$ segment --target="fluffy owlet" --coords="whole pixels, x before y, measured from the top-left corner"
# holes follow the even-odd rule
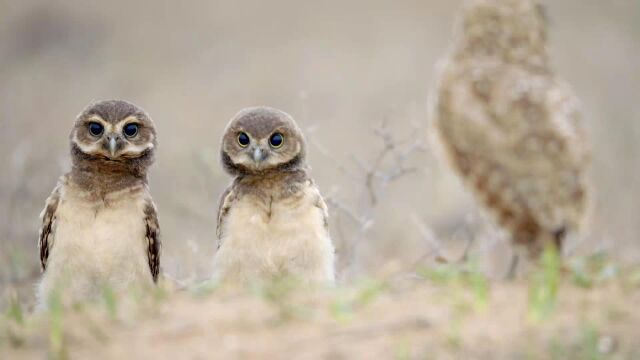
[[[282,275],[290,275],[308,283],[331,283],[334,279],[334,249],[329,235],[327,207],[318,189],[309,175],[305,160],[305,139],[292,117],[281,111],[266,107],[256,107],[242,110],[229,123],[222,139],[221,156],[224,169],[236,178],[222,196],[219,208],[217,234],[219,241],[218,250],[215,256],[213,279],[218,281],[241,284],[254,280],[263,280]]]
[[[156,134],[153,122],[141,108],[124,101],[113,100],[98,102],[90,105],[78,116],[70,135],[72,170],[62,177],[47,202],[43,212],[39,239],[40,257],[43,274],[38,290],[39,308],[46,308],[49,297],[54,293],[66,301],[75,302],[96,299],[106,288],[116,291],[152,285],[158,278],[160,263],[160,248],[159,229],[156,210],[147,185],[147,169],[153,163]]]
[[[547,52],[546,20],[543,8],[533,0],[471,0],[466,3],[457,27],[452,50],[441,66],[432,109],[432,120],[451,165],[472,191],[477,201],[490,212],[516,245],[523,245],[534,258],[547,243],[560,247],[567,236],[580,230],[589,199],[587,176],[590,156],[577,100],[569,86],[556,76],[551,67]]]

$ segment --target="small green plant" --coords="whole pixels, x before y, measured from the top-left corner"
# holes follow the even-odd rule
[[[63,327],[64,310],[62,300],[58,292],[54,290],[48,300],[50,329],[49,330],[49,352],[51,358],[61,360],[68,358],[64,335],[64,325]]]
[[[580,358],[587,360],[599,360],[603,358],[602,354],[600,353],[598,344],[599,342],[600,336],[597,328],[592,325],[585,325],[582,331],[579,347]]]
[[[4,317],[0,317],[0,345],[3,345],[7,341],[12,347],[19,347],[23,345],[25,340],[21,331],[25,323],[25,318],[23,310],[15,291],[9,291],[8,300],[8,306]]]
[[[461,325],[459,320],[455,320],[451,323],[446,336],[446,342],[447,346],[453,350],[460,350],[463,344],[463,341],[461,333]]]
[[[353,308],[351,303],[346,299],[342,298],[338,298],[330,303],[329,309],[331,314],[338,322],[345,323],[349,322],[353,317]]]
[[[356,296],[355,301],[356,305],[361,307],[365,306],[369,304],[373,301],[387,288],[387,284],[385,282],[374,280],[369,280],[364,282],[362,286],[359,289]]]
[[[555,246],[550,245],[545,248],[542,255],[538,270],[532,274],[529,292],[529,311],[530,317],[535,323],[548,317],[554,312],[561,278],[561,263],[559,254]]]
[[[268,302],[274,305],[278,311],[278,323],[289,321],[296,318],[299,318],[303,312],[303,309],[295,304],[292,300],[293,292],[301,286],[298,279],[287,275],[283,275],[263,283],[253,285],[254,291],[255,292]]]
[[[330,304],[330,311],[334,318],[341,322],[347,322],[351,320],[356,310],[366,306],[375,300],[388,286],[385,282],[373,280],[365,280],[358,288],[355,294],[345,295],[340,296]]]
[[[189,292],[196,297],[206,297],[215,292],[220,286],[218,282],[214,280],[208,280],[196,285],[189,288]]]
[[[550,355],[552,360],[561,360],[566,359],[568,358],[567,349],[565,345],[558,339],[554,337],[550,340],[549,349]]]
[[[329,305],[329,310],[334,319],[341,323],[345,323],[350,322],[353,318],[354,313],[353,302],[353,295],[345,290],[347,289],[341,289],[338,291]]]
[[[476,260],[471,260],[462,264],[446,264],[432,268],[418,270],[418,274],[424,278],[441,285],[448,285],[459,286],[465,288],[470,288],[473,294],[475,304],[476,308],[481,309],[485,308],[488,302],[490,292],[488,279],[479,269]]]
[[[634,287],[640,287],[640,268],[638,268],[630,270],[629,274],[627,277],[626,282],[629,286]]]
[[[446,285],[459,280],[461,276],[462,272],[461,267],[456,265],[450,264],[442,264],[444,265],[437,266],[433,268],[424,268],[418,269],[418,275],[437,284]]]
[[[102,299],[105,306],[110,317],[114,320],[117,316],[117,310],[118,306],[117,301],[117,297],[115,293],[112,288],[108,286],[104,286],[102,290]]]
[[[489,284],[487,279],[485,275],[481,272],[479,270],[475,262],[474,261],[471,268],[466,277],[466,281],[473,291],[474,296],[475,304],[477,308],[484,309],[488,303],[489,299]]]
[[[618,274],[618,268],[614,263],[613,264],[605,253],[600,252],[590,256],[578,258],[571,262],[570,269],[571,279],[575,285],[585,288],[591,288],[600,283],[616,278]]]
[[[7,310],[7,317],[11,319],[20,325],[24,325],[24,313],[21,305],[16,296],[11,296],[9,302],[9,306]]]

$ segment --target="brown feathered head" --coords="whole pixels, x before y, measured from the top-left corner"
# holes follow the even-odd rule
[[[463,8],[462,14],[456,26],[456,49],[458,53],[493,56],[498,56],[508,61],[546,61],[546,38],[547,18],[545,8],[535,0],[467,0]]]
[[[244,109],[234,116],[229,123],[222,138],[221,153],[221,158],[224,168],[233,175],[262,173],[272,171],[290,171],[305,168],[305,142],[302,133],[291,116],[282,111],[267,107],[252,107]]]
[[[153,122],[146,112],[139,107],[123,100],[107,100],[93,103],[88,106],[80,113],[70,134],[71,152],[74,166],[100,165],[110,169],[122,169],[143,174],[153,162],[153,156],[156,145],[156,130]]]

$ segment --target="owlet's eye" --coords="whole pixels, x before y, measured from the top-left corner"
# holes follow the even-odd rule
[[[130,123],[132,124],[128,124],[124,127],[123,132],[125,136],[130,138],[136,136],[138,132],[138,125],[134,123]]]
[[[244,132],[240,132],[238,135],[237,139],[238,143],[241,147],[246,147],[250,144],[250,140],[249,136],[245,133]]]
[[[102,135],[104,131],[104,127],[100,124],[96,122],[91,122],[88,127],[90,134],[97,137]]]
[[[278,148],[282,146],[284,141],[284,136],[280,133],[276,133],[272,134],[269,140],[270,145],[274,148]]]

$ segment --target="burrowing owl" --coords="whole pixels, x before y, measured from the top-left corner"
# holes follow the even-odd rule
[[[305,160],[305,139],[292,117],[281,111],[266,107],[255,107],[242,110],[230,121],[222,138],[221,153],[222,163],[226,171],[236,178],[222,196],[219,208],[217,234],[219,241],[218,250],[215,256],[213,279],[221,282],[246,283],[253,280],[263,280],[284,274],[293,276],[307,283],[329,283],[334,281],[334,249],[329,235],[327,217],[327,207],[318,189],[309,175]]]
[[[577,100],[569,86],[554,74],[547,55],[546,20],[542,6],[531,0],[471,0],[466,3],[458,22],[452,50],[440,65],[440,70],[432,111],[432,122],[453,168],[465,181],[483,207],[495,216],[498,222],[509,234],[513,243],[527,247],[529,255],[535,257],[547,243],[561,247],[566,236],[581,229],[589,198],[587,175],[590,156]]]
[[[157,281],[160,263],[160,248],[159,229],[155,206],[150,195],[147,183],[147,169],[153,163],[156,134],[153,122],[141,108],[124,101],[113,100],[99,102],[89,105],[78,117],[70,134],[72,170],[62,177],[50,196],[42,213],[42,222],[39,239],[40,257],[43,274],[38,290],[39,307],[45,309],[49,298],[54,292],[66,301],[75,302],[94,299],[106,288],[116,291],[150,285]]]

